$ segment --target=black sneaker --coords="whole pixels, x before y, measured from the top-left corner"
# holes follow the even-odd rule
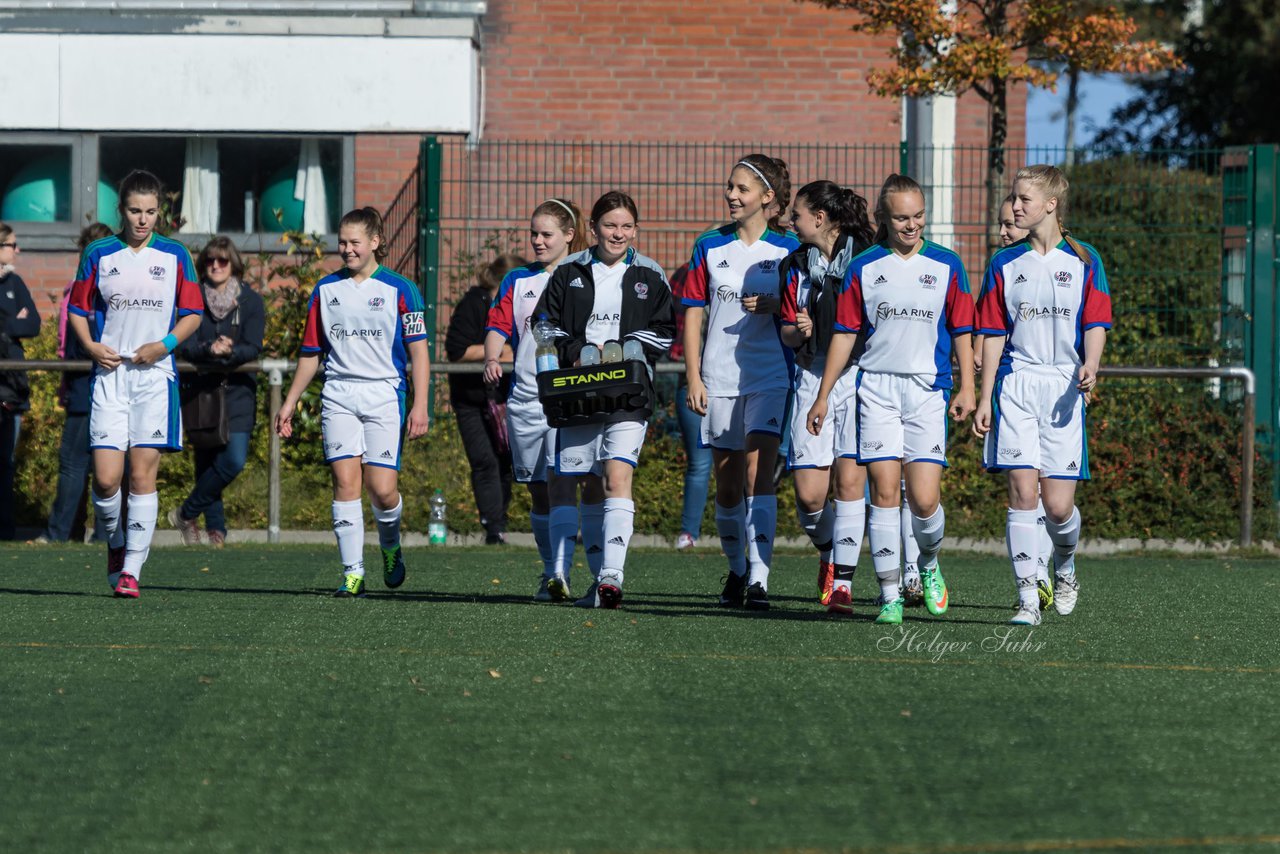
[[[749,610],[758,610],[762,611],[769,610],[770,605],[767,593],[763,585],[757,582],[750,585],[746,592],[745,607]]]
[[[745,573],[739,575],[730,571],[725,581],[723,589],[719,599],[719,606],[724,607],[742,607],[747,577]]]

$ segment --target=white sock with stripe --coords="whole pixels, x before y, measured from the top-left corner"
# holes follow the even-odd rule
[[[583,544],[587,563],[593,580],[598,579],[604,560],[606,547],[604,529],[605,516],[608,500],[598,504],[582,504],[579,509]],[[634,505],[632,505],[632,516],[634,516]],[[627,534],[628,543],[631,535]]]
[[[920,550],[918,565],[922,570],[936,568],[938,554],[945,535],[945,513],[940,503],[934,514],[926,518],[912,515],[912,526],[915,540]]]
[[[746,564],[744,539],[746,535],[746,505],[744,500],[735,506],[726,508],[717,503],[715,507],[715,516],[717,531],[721,541],[722,549],[727,558],[730,570],[734,575],[744,575],[747,568]]]
[[[746,503],[747,519],[746,534],[750,574],[749,584],[760,583],[767,591],[777,520],[777,502],[776,495],[747,496]]]
[[[340,559],[344,569],[344,574],[352,574],[364,577],[363,553],[364,541],[364,528],[362,503],[360,499],[348,501],[332,501],[333,528],[339,549]]]
[[[119,488],[112,496],[102,497],[93,491],[92,496],[95,516],[102,524],[104,530],[107,534],[108,548],[121,548],[124,544],[124,535],[120,528],[120,521],[123,489]],[[113,588],[118,581],[119,572],[109,574],[108,581]]]
[[[633,500],[621,498],[606,498],[602,508],[603,559],[601,570],[616,573],[620,582],[623,576],[627,551],[634,527],[635,505]]]
[[[578,509],[576,505],[562,505],[551,507],[548,528],[553,559],[548,579],[558,573],[569,579],[576,543],[578,528]]]
[[[402,496],[398,496],[396,505],[388,509],[379,508],[371,499],[371,508],[377,527],[381,549],[392,550],[400,544],[401,523],[403,507],[403,501]]]
[[[833,586],[850,589],[861,549],[867,514],[865,498],[854,501],[835,501],[835,514],[833,559],[835,566],[835,580]]]
[[[1040,535],[1040,529],[1037,523],[1038,512],[1034,510],[1024,511],[1009,508],[1007,513],[1006,536],[1009,557],[1011,561],[1015,582],[1021,603],[1038,607],[1038,594],[1036,588],[1037,543]]]
[[[1075,571],[1074,560],[1081,528],[1081,519],[1078,507],[1073,506],[1072,515],[1064,522],[1060,524],[1045,516],[1045,529],[1054,545],[1055,574],[1067,577],[1073,576]]]
[[[545,514],[538,514],[531,512],[530,517],[532,531],[539,554],[544,566],[544,576],[550,577],[553,573],[553,566],[554,556],[552,552],[549,530],[549,516]]]
[[[872,505],[869,512],[869,526],[868,533],[874,570],[881,589],[882,601],[887,602],[900,598],[901,565],[899,548],[900,540],[900,508],[896,505],[889,507],[880,507]]]
[[[125,553],[123,571],[136,579],[140,578],[141,571],[149,554],[158,515],[158,492],[154,492],[147,494],[130,494],[128,498],[127,511],[127,523],[125,537]]]
[[[803,510],[798,503],[796,507],[797,520],[815,548],[819,551],[821,560],[828,563],[832,561],[833,540],[835,523],[835,512],[832,502],[828,502],[819,510],[815,512]]]

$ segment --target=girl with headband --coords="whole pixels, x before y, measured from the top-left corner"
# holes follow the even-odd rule
[[[790,201],[789,173],[784,161],[761,154],[750,154],[735,163],[725,184],[724,196],[731,222],[700,235],[694,245],[683,297],[686,310],[684,339],[688,407],[702,416],[702,444],[712,447],[716,481],[716,525],[730,570],[720,597],[721,606],[768,610],[768,582],[778,512],[772,471],[784,425],[791,375],[791,350],[782,344],[776,313],[780,304],[780,264],[800,243],[785,233],[780,220]],[[706,341],[702,333],[704,312],[707,316]]]
[[[536,344],[531,333],[535,309],[552,274],[565,258],[587,248],[587,234],[579,209],[570,201],[553,197],[539,204],[531,215],[529,237],[534,262],[510,271],[503,279],[488,315],[484,352],[486,381],[495,385],[503,375],[499,357],[505,344],[510,343],[514,356],[514,378],[507,402],[507,425],[514,477],[528,488],[531,499],[531,526],[543,565],[543,573],[534,601],[564,601],[570,597],[570,575],[573,547],[557,566],[555,549],[566,545],[552,541],[553,518],[556,528],[573,527],[569,539],[575,539],[578,528],[578,505],[575,484],[571,479],[553,497],[555,476],[552,466],[556,431],[548,426],[539,398],[536,377]],[[589,561],[599,562],[603,552],[601,526],[603,491],[598,479],[584,485],[584,502],[581,509],[584,544]]]

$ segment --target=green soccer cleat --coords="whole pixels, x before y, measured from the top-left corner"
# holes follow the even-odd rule
[[[1037,588],[1039,607],[1041,611],[1047,611],[1054,603],[1054,594],[1052,589],[1046,580],[1041,579],[1037,581]]]
[[[904,602],[902,598],[898,598],[891,601],[883,603],[880,611],[875,620],[876,624],[899,625],[903,622],[903,610]]]
[[[558,574],[547,580],[547,591],[551,601],[558,602],[568,601],[571,597],[571,591],[569,581],[562,575]]]
[[[383,574],[385,587],[393,589],[400,587],[406,579],[406,568],[403,558],[401,545],[397,545],[392,549],[381,549],[383,561]]]
[[[362,598],[365,596],[364,581],[364,577],[353,573],[346,573],[343,577],[343,583],[333,595],[337,598],[347,598],[358,597]]]
[[[929,613],[936,616],[944,614],[947,610],[949,604],[947,587],[940,568],[940,564],[936,564],[932,569],[926,568],[921,570],[921,577],[924,590],[924,600]]]

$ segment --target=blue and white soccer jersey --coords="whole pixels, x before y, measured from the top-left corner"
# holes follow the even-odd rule
[[[904,259],[882,244],[867,249],[850,263],[837,304],[836,332],[864,332],[867,347],[859,360],[857,433],[859,459],[863,463],[899,458],[908,463],[927,461],[946,466],[946,412],[951,385],[952,336],[973,332],[975,309],[965,269],[955,252],[927,241],[913,256]]]
[[[131,447],[152,447],[164,450],[181,449],[181,426],[175,360],[171,355],[151,365],[135,365],[130,359],[140,346],[160,341],[170,333],[179,317],[203,312],[203,300],[188,250],[180,243],[154,234],[145,246],[135,252],[115,235],[95,242],[85,249],[71,294],[69,310],[88,319],[93,339],[110,347],[124,358],[122,365],[109,372],[95,365],[90,420],[90,447],[121,450]]]
[[[779,264],[800,245],[794,237],[768,230],[750,246],[739,239],[736,227],[731,224],[703,233],[696,241],[685,282],[683,304],[706,308],[707,326],[701,361],[701,376],[708,394],[708,410],[702,421],[702,444],[723,450],[743,450],[748,434],[761,433],[779,436],[787,426],[786,407],[791,382],[792,352],[781,341],[777,316],[749,313],[742,309],[742,299],[751,296],[780,297]]]
[[[987,269],[979,309],[979,332],[984,335],[1007,336],[993,395],[993,423],[984,445],[984,465],[993,470],[1025,468],[1038,470],[1044,478],[1083,479],[1089,478],[1084,397],[1075,386],[1083,360],[1085,330],[1096,327],[1110,329],[1113,318],[1106,274],[1096,251],[1082,243],[1087,258],[1080,259],[1065,240],[1042,257],[1025,240],[995,253]]]
[[[365,280],[357,283],[346,268],[319,281],[312,294],[303,339],[302,354],[324,354],[325,382],[322,394],[322,426],[326,462],[359,456],[364,464],[399,469],[407,388],[408,344],[426,339],[423,302],[417,287],[407,279],[380,266]]]
[[[515,480],[523,483],[547,481],[548,466],[554,466],[555,430],[548,425],[538,394],[536,375],[536,344],[531,333],[532,314],[550,278],[550,272],[541,264],[535,263],[510,271],[504,278],[488,315],[486,331],[496,331],[508,339],[514,355],[513,380],[507,403],[508,436]]]

